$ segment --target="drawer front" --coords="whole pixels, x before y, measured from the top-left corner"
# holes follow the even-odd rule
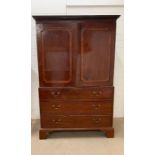
[[[67,99],[65,100],[72,99],[113,99],[113,95],[114,89],[113,87],[106,87],[102,88],[40,88],[39,91],[39,95],[41,102],[42,100],[57,99]]]
[[[55,114],[53,115],[68,114],[72,114],[76,115],[83,114],[101,114],[103,115],[108,114],[112,114],[113,110],[113,105],[112,100],[105,100],[103,101],[62,101],[64,102],[58,101],[46,101],[40,102],[41,115],[48,115]]]
[[[62,115],[54,115],[49,118],[46,118],[42,117],[41,122],[42,129],[43,128],[97,128],[108,127],[112,126],[112,116],[110,115],[104,116],[106,115],[96,115],[92,116],[82,115],[81,116],[71,115],[66,116]]]

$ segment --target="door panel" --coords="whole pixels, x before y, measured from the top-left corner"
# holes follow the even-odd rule
[[[72,52],[71,50],[72,46],[71,39],[72,35],[71,32],[66,29],[60,28],[52,28],[50,29],[45,31],[42,35],[42,48],[44,52],[43,62],[43,71],[44,81],[51,83],[67,83],[71,81],[72,77]]]
[[[78,87],[89,86],[111,86],[113,79],[114,56],[115,34],[115,22],[111,21],[103,21],[99,22],[94,20],[95,21],[84,21],[53,21],[49,23],[39,24],[37,25],[38,45],[39,78],[41,87],[48,86],[52,86],[56,87],[63,86],[74,86]]]
[[[89,22],[91,23],[82,24],[81,29],[81,63],[81,84],[84,85],[94,86],[99,85],[110,85],[112,82],[113,73],[110,73],[113,67],[112,59],[113,59],[114,52],[113,48],[114,42],[112,35],[114,35],[113,30],[114,26],[113,23],[93,23]]]
[[[76,29],[75,31],[75,26],[69,23],[51,23],[49,24],[43,24],[41,29],[39,33],[41,46],[39,52],[40,66],[40,84],[43,86],[59,86],[72,85],[73,81],[73,56],[74,52],[73,48],[75,40],[75,35]]]

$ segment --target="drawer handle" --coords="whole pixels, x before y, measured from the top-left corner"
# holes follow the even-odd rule
[[[93,122],[97,124],[101,122],[101,118],[93,118]]]
[[[54,108],[56,110],[61,108],[61,105],[58,105],[52,104],[52,108]]]
[[[95,91],[93,91],[93,94],[96,95],[98,93]]]
[[[58,92],[56,92],[57,95],[61,95],[60,94],[59,90]]]
[[[51,95],[56,96],[60,95],[62,93],[58,92],[60,91],[54,92],[55,91],[51,92]]]
[[[52,123],[59,124],[62,122],[62,119],[54,119],[53,118]]]
[[[102,91],[99,91],[99,94],[102,95]]]
[[[55,95],[55,92],[51,92],[51,95]]]
[[[94,110],[98,110],[101,106],[101,104],[92,104],[92,106],[96,109]]]
[[[93,91],[92,93],[96,96],[98,96],[102,95],[102,91]]]

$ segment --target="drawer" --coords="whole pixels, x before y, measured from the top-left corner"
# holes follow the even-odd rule
[[[108,87],[98,88],[95,87],[91,88],[39,88],[39,94],[40,100],[58,99],[67,99],[65,100],[72,99],[112,99],[113,97],[114,88],[112,87]]]
[[[83,114],[103,114],[112,114],[113,110],[113,102],[112,100],[96,101],[66,101],[60,102],[62,101],[57,101],[53,100],[55,101],[44,101],[40,102],[41,115],[49,115],[54,114],[58,115],[63,114],[72,114],[76,115]]]
[[[42,117],[41,122],[41,127],[44,128],[97,128],[108,127],[112,126],[112,116],[110,115],[97,115],[91,116],[83,115],[79,116],[73,115],[54,115],[49,118],[46,118]]]

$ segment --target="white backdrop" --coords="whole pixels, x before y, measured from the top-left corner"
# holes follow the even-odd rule
[[[117,20],[116,41],[116,48],[115,63],[114,84],[115,88],[114,105],[114,117],[123,117],[124,115],[124,28],[123,7],[123,1],[121,0],[95,0],[97,1],[88,0],[84,1],[80,0],[58,0],[54,1],[48,0],[32,0],[32,15],[79,15],[77,14],[84,15],[88,15],[92,14],[101,15],[105,15],[109,14],[110,15],[114,14],[121,15],[119,19]],[[39,114],[39,110],[38,89],[38,85],[39,87],[38,80],[37,59],[36,37],[35,26],[35,22],[32,18],[32,45],[31,43],[32,54],[31,58],[32,58],[31,62],[32,70],[32,98],[31,96],[32,102],[32,108],[31,115],[32,119],[40,118]]]

